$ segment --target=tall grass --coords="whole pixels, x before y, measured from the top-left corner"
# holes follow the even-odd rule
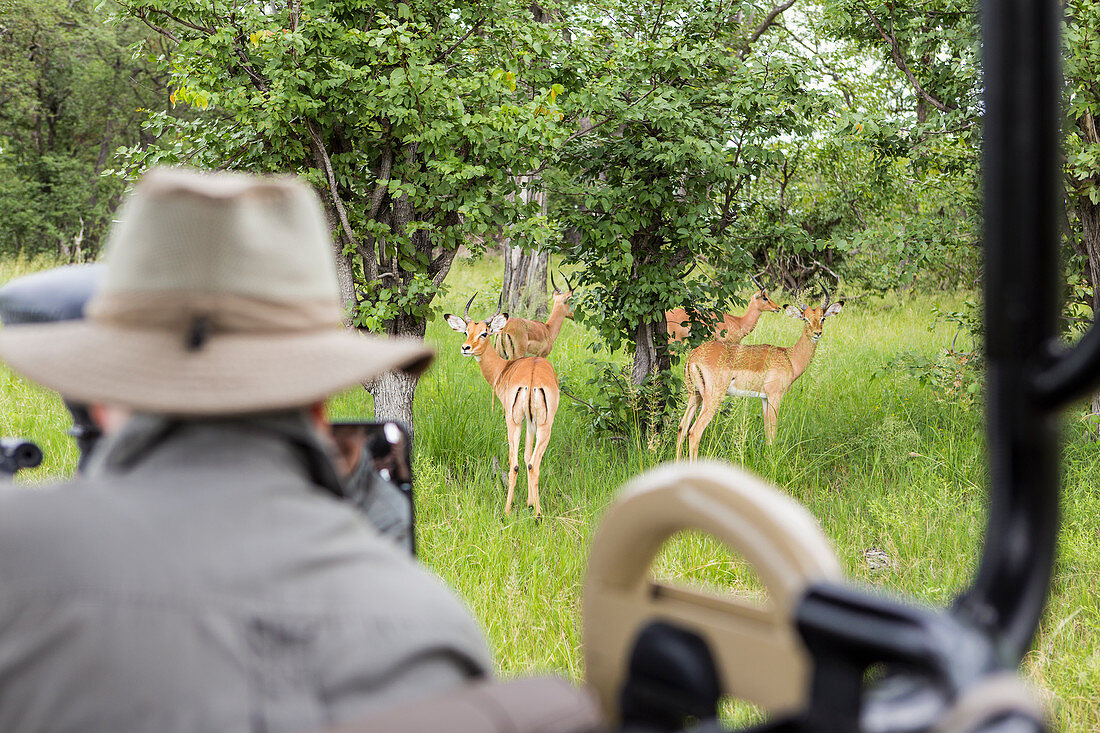
[[[852,301],[827,324],[815,360],[782,402],[777,443],[766,448],[758,400],[730,399],[705,433],[700,454],[745,466],[790,494],[817,516],[851,582],[883,588],[926,603],[945,604],[968,582],[976,566],[985,519],[987,482],[981,409],[949,401],[890,364],[902,352],[931,357],[951,343],[955,330],[932,323],[931,306],[956,307],[962,296],[868,298]],[[424,561],[462,595],[483,625],[502,675],[552,670],[581,680],[583,669],[580,626],[581,589],[590,535],[620,486],[635,474],[672,458],[675,424],[652,452],[637,437],[614,441],[593,433],[580,407],[564,395],[542,470],[543,520],[537,523],[519,500],[511,518],[502,517],[507,454],[503,415],[474,362],[458,354],[461,338],[436,318],[426,334],[439,353],[435,365],[419,384],[415,409],[419,542]],[[1078,419],[1066,421],[1063,490],[1064,524],[1052,596],[1032,652],[1025,661],[1025,673],[1051,696],[1061,729],[1100,731],[1100,492],[1095,486],[1100,454]],[[66,424],[56,397],[0,370],[0,431],[27,434],[42,441],[50,458],[31,480],[70,471],[76,456],[61,433]],[[671,541],[656,563],[659,576],[750,593],[760,589],[752,573],[711,539],[688,535]],[[550,361],[577,396],[589,400],[593,334],[568,320]],[[494,294],[499,286],[499,262],[458,262],[439,309],[459,312],[473,290]],[[766,314],[747,341],[791,345],[799,336],[801,324],[780,314]],[[330,410],[340,417],[370,417],[370,397],[357,388],[332,399]],[[480,317],[496,304],[484,294],[471,313]],[[524,497],[522,475],[516,492]]]

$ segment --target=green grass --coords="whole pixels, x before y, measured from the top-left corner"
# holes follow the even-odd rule
[[[700,454],[737,463],[763,476],[809,508],[831,540],[850,580],[898,592],[925,603],[944,604],[967,583],[976,566],[986,514],[982,410],[948,399],[887,365],[901,352],[931,357],[949,345],[955,332],[947,326],[928,331],[932,305],[957,308],[960,296],[868,298],[852,301],[827,326],[814,361],[783,402],[776,445],[765,448],[758,400],[729,400],[704,435]],[[652,452],[636,441],[612,441],[593,435],[578,405],[563,397],[542,471],[543,522],[521,510],[502,517],[507,457],[503,416],[474,362],[459,355],[460,338],[438,318],[429,325],[427,339],[439,351],[435,367],[420,381],[415,408],[419,541],[424,561],[464,597],[485,628],[502,675],[553,670],[581,680],[580,593],[590,535],[620,486],[636,474],[673,457],[675,424]],[[1062,730],[1100,730],[1100,489],[1100,453],[1079,420],[1068,419],[1064,467],[1064,528],[1052,597],[1025,671],[1051,698]],[[58,399],[0,370],[0,433],[23,433],[41,441],[50,458],[29,480],[67,473],[75,462]],[[656,564],[659,576],[741,592],[759,590],[746,566],[709,539],[688,535],[670,542]],[[499,261],[457,262],[440,309],[458,311],[475,288],[484,294],[472,310],[476,318],[492,307],[500,276]],[[579,397],[588,398],[592,333],[568,320],[550,361]],[[794,343],[801,324],[779,314],[766,314],[746,342]],[[352,390],[333,399],[330,411],[342,417],[371,415],[370,399],[362,390]],[[872,571],[863,553],[871,548],[887,553],[891,565]],[[520,508],[526,491],[522,480],[517,487]],[[732,715],[741,720],[753,714],[740,708]]]

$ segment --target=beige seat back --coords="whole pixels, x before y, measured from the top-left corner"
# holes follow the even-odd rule
[[[437,731],[452,733],[589,733],[599,728],[602,720],[595,700],[590,691],[576,687],[564,679],[553,677],[540,677],[501,682],[491,681],[472,684],[447,694],[412,701],[385,709],[370,717],[331,729],[330,733],[430,733]]]
[[[618,702],[631,649],[640,631],[652,621],[665,621],[695,632],[708,643],[725,694],[761,705],[773,713],[793,712],[805,707],[809,684],[808,656],[792,624],[794,608],[808,584],[842,577],[833,550],[812,515],[793,499],[745,471],[715,461],[689,464],[666,464],[631,481],[605,516],[594,539],[584,591],[584,641],[587,681],[596,689],[607,717],[618,721]],[[692,529],[713,536],[749,562],[767,588],[768,600],[763,604],[656,583],[648,569],[663,544],[675,533]]]

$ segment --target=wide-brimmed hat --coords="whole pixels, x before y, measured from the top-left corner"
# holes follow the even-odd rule
[[[115,404],[141,411],[183,415],[211,415],[256,412],[307,405],[340,389],[398,368],[417,375],[431,362],[432,352],[419,341],[375,338],[344,329],[332,242],[318,198],[309,186],[295,178],[163,169],[145,175],[121,210],[106,247],[106,266],[99,289],[86,306],[84,320],[8,327],[0,331],[0,358],[24,375],[77,401]]]

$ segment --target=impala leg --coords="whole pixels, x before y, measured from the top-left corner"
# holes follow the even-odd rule
[[[698,448],[703,432],[715,415],[722,401],[723,393],[719,393],[716,397],[704,397],[699,415],[694,424],[690,428],[688,437],[689,447],[689,460],[694,461],[698,460]]]
[[[520,432],[523,424],[517,421],[508,420],[507,424],[509,448],[509,466],[508,489],[505,508],[505,515],[510,514],[511,506],[513,499],[515,486],[519,470],[518,459]]]
[[[525,420],[525,438],[524,461],[527,468],[527,507],[534,505],[531,480],[531,472],[533,449],[534,442],[537,429],[534,422],[530,419]]]
[[[553,414],[547,421],[538,428],[534,452],[528,475],[529,492],[533,493],[535,512],[536,517],[541,516],[541,508],[538,489],[542,458],[548,446],[553,424]]]
[[[690,395],[681,421],[678,430],[675,454],[675,460],[680,461],[682,445],[684,440],[687,436],[693,420],[698,409],[701,399],[697,393],[693,391]]]
[[[762,408],[767,445],[773,444],[777,433],[778,413],[783,394],[779,392],[770,392],[767,397],[762,400]]]

